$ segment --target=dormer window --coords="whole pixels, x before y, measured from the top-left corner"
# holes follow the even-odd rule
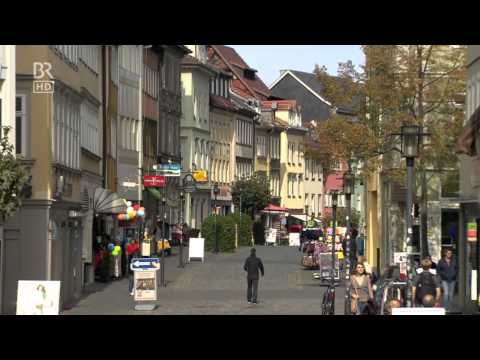
[[[244,69],[244,77],[247,79],[251,80],[255,80],[255,76],[256,70],[252,69]]]

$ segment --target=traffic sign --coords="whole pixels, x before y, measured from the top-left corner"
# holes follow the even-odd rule
[[[158,258],[133,258],[131,262],[131,270],[135,271],[139,271],[158,270],[160,267],[160,259]]]
[[[144,186],[147,187],[157,187],[161,188],[165,187],[166,183],[165,176],[153,175],[145,175],[143,179],[144,179]]]

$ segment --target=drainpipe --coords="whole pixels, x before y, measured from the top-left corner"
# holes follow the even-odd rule
[[[102,163],[103,183],[103,187],[106,188],[107,180],[107,152],[106,129],[106,125],[108,113],[107,110],[108,103],[107,70],[107,59],[108,49],[106,44],[102,48],[102,85],[103,119],[102,125],[103,127],[103,132],[102,136],[103,142],[103,159]]]

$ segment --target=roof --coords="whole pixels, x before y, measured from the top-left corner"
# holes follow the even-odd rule
[[[298,81],[317,97],[328,105],[332,105],[323,93],[324,87],[318,79],[316,74],[312,73],[294,70],[284,70],[281,76],[271,85],[270,90],[285,77],[289,74]],[[352,112],[347,105],[340,105],[336,104],[339,113],[343,113],[347,115],[352,114]],[[333,79],[340,81],[340,78],[336,76],[329,76]]]
[[[247,69],[256,72],[256,70],[250,67],[235,50],[236,49],[223,45],[211,45],[211,47],[214,51],[222,60],[225,63],[223,64],[217,62],[212,64],[223,70],[228,70],[234,74],[237,79],[232,82],[232,90],[242,97],[251,98],[251,97],[262,100],[266,100],[271,94],[270,90],[256,73],[255,74],[255,80],[249,79],[244,76],[244,70]],[[211,54],[208,55],[211,59]]]
[[[231,100],[223,97],[211,94],[210,97],[210,105],[214,107],[229,111],[235,112],[239,109],[238,108]]]
[[[182,58],[181,63],[182,68],[186,69],[191,68],[196,68],[203,71],[207,72],[210,76],[214,76],[218,71],[213,67],[207,63],[204,63],[197,59],[197,58],[190,55],[187,55]]]
[[[288,110],[297,106],[297,101],[295,100],[279,100],[275,101],[262,101],[261,104],[262,109],[271,109],[273,103],[277,103],[277,110]]]

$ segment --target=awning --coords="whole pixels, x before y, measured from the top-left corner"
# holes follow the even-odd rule
[[[291,214],[288,216],[295,218],[304,222],[308,222],[312,220],[311,216],[305,215],[301,215]],[[314,218],[313,221],[315,221],[317,223],[322,223],[322,221]]]
[[[285,213],[289,211],[288,210],[287,208],[282,208],[282,207],[271,204],[270,204],[262,211],[267,212],[281,212]]]
[[[464,128],[457,141],[456,148],[456,152],[459,154],[465,154],[469,156],[473,156],[477,155],[476,148],[475,140],[479,130],[480,130],[480,106],[471,116],[467,122]]]
[[[148,192],[156,199],[161,201],[162,197],[158,189],[151,187],[147,187]]]
[[[110,191],[103,188],[96,188],[94,195],[93,209],[95,213],[100,214],[113,214],[126,213],[127,207],[125,200],[121,198],[118,194]]]

